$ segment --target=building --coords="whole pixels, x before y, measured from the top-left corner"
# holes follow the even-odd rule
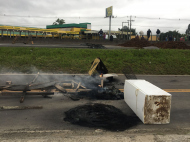
[[[17,36],[18,38],[18,36],[22,38],[28,38],[29,36],[33,38],[51,38],[70,39],[95,39],[93,40],[99,39],[103,39],[107,36],[106,35],[108,36],[108,31],[102,31],[104,32],[104,36],[100,37],[98,32],[100,31],[96,30],[91,30],[91,23],[80,23],[78,24],[74,23],[70,23],[72,24],[54,25],[48,25],[47,24],[46,29],[41,28],[27,27],[14,26],[6,25],[0,25],[0,37],[8,37],[13,38]],[[126,37],[123,35],[127,35],[127,32],[115,31],[111,31],[111,34],[120,39]]]

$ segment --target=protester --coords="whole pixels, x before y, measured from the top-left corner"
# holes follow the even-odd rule
[[[138,33],[137,36],[134,38],[139,39]]]
[[[101,37],[103,34],[103,32],[101,28],[100,31],[98,33]]]
[[[143,35],[142,34],[141,40],[144,40],[145,39]]]
[[[158,28],[156,32],[157,34],[157,39],[159,42],[160,31]]]
[[[176,41],[175,35],[174,37],[174,41]]]
[[[110,39],[110,41],[113,41],[113,36],[111,34]]]
[[[166,41],[168,41],[168,38],[166,36]]]
[[[172,36],[170,34],[169,39],[169,41],[172,41]]]
[[[105,40],[106,38],[106,34],[104,32],[103,36]]]
[[[147,34],[147,40],[149,40],[150,35],[151,31],[152,30],[148,29]]]

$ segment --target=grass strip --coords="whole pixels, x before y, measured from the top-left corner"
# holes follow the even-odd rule
[[[52,48],[22,47],[0,47],[0,72],[3,73],[11,72],[34,73],[38,72],[65,73],[87,73],[91,66],[91,62],[97,57],[101,58],[110,73],[122,73],[122,70],[126,68],[126,64],[130,66],[135,74],[156,74],[160,75],[164,74],[189,75],[190,73],[190,50],[165,49],[155,50],[133,49],[129,50],[125,49],[110,50],[106,49],[80,49],[58,48]]]

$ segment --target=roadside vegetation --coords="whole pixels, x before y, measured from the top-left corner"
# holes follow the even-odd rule
[[[27,73],[45,72],[49,73],[87,73],[91,66],[91,62],[97,57],[101,58],[110,73],[122,73],[122,69],[127,69],[127,66],[130,66],[135,74],[171,74],[181,75],[188,74],[190,75],[190,50],[165,49],[155,50],[134,49],[128,50],[119,49],[115,50],[101,49],[80,49],[58,48],[44,48],[8,47],[0,47],[0,73],[14,73],[18,72]]]

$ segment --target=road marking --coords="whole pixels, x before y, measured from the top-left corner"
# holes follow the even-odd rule
[[[164,91],[169,92],[190,92],[190,89],[163,89]],[[122,92],[124,92],[124,89],[118,89]]]
[[[190,92],[190,89],[163,89],[164,91],[169,92]]]

